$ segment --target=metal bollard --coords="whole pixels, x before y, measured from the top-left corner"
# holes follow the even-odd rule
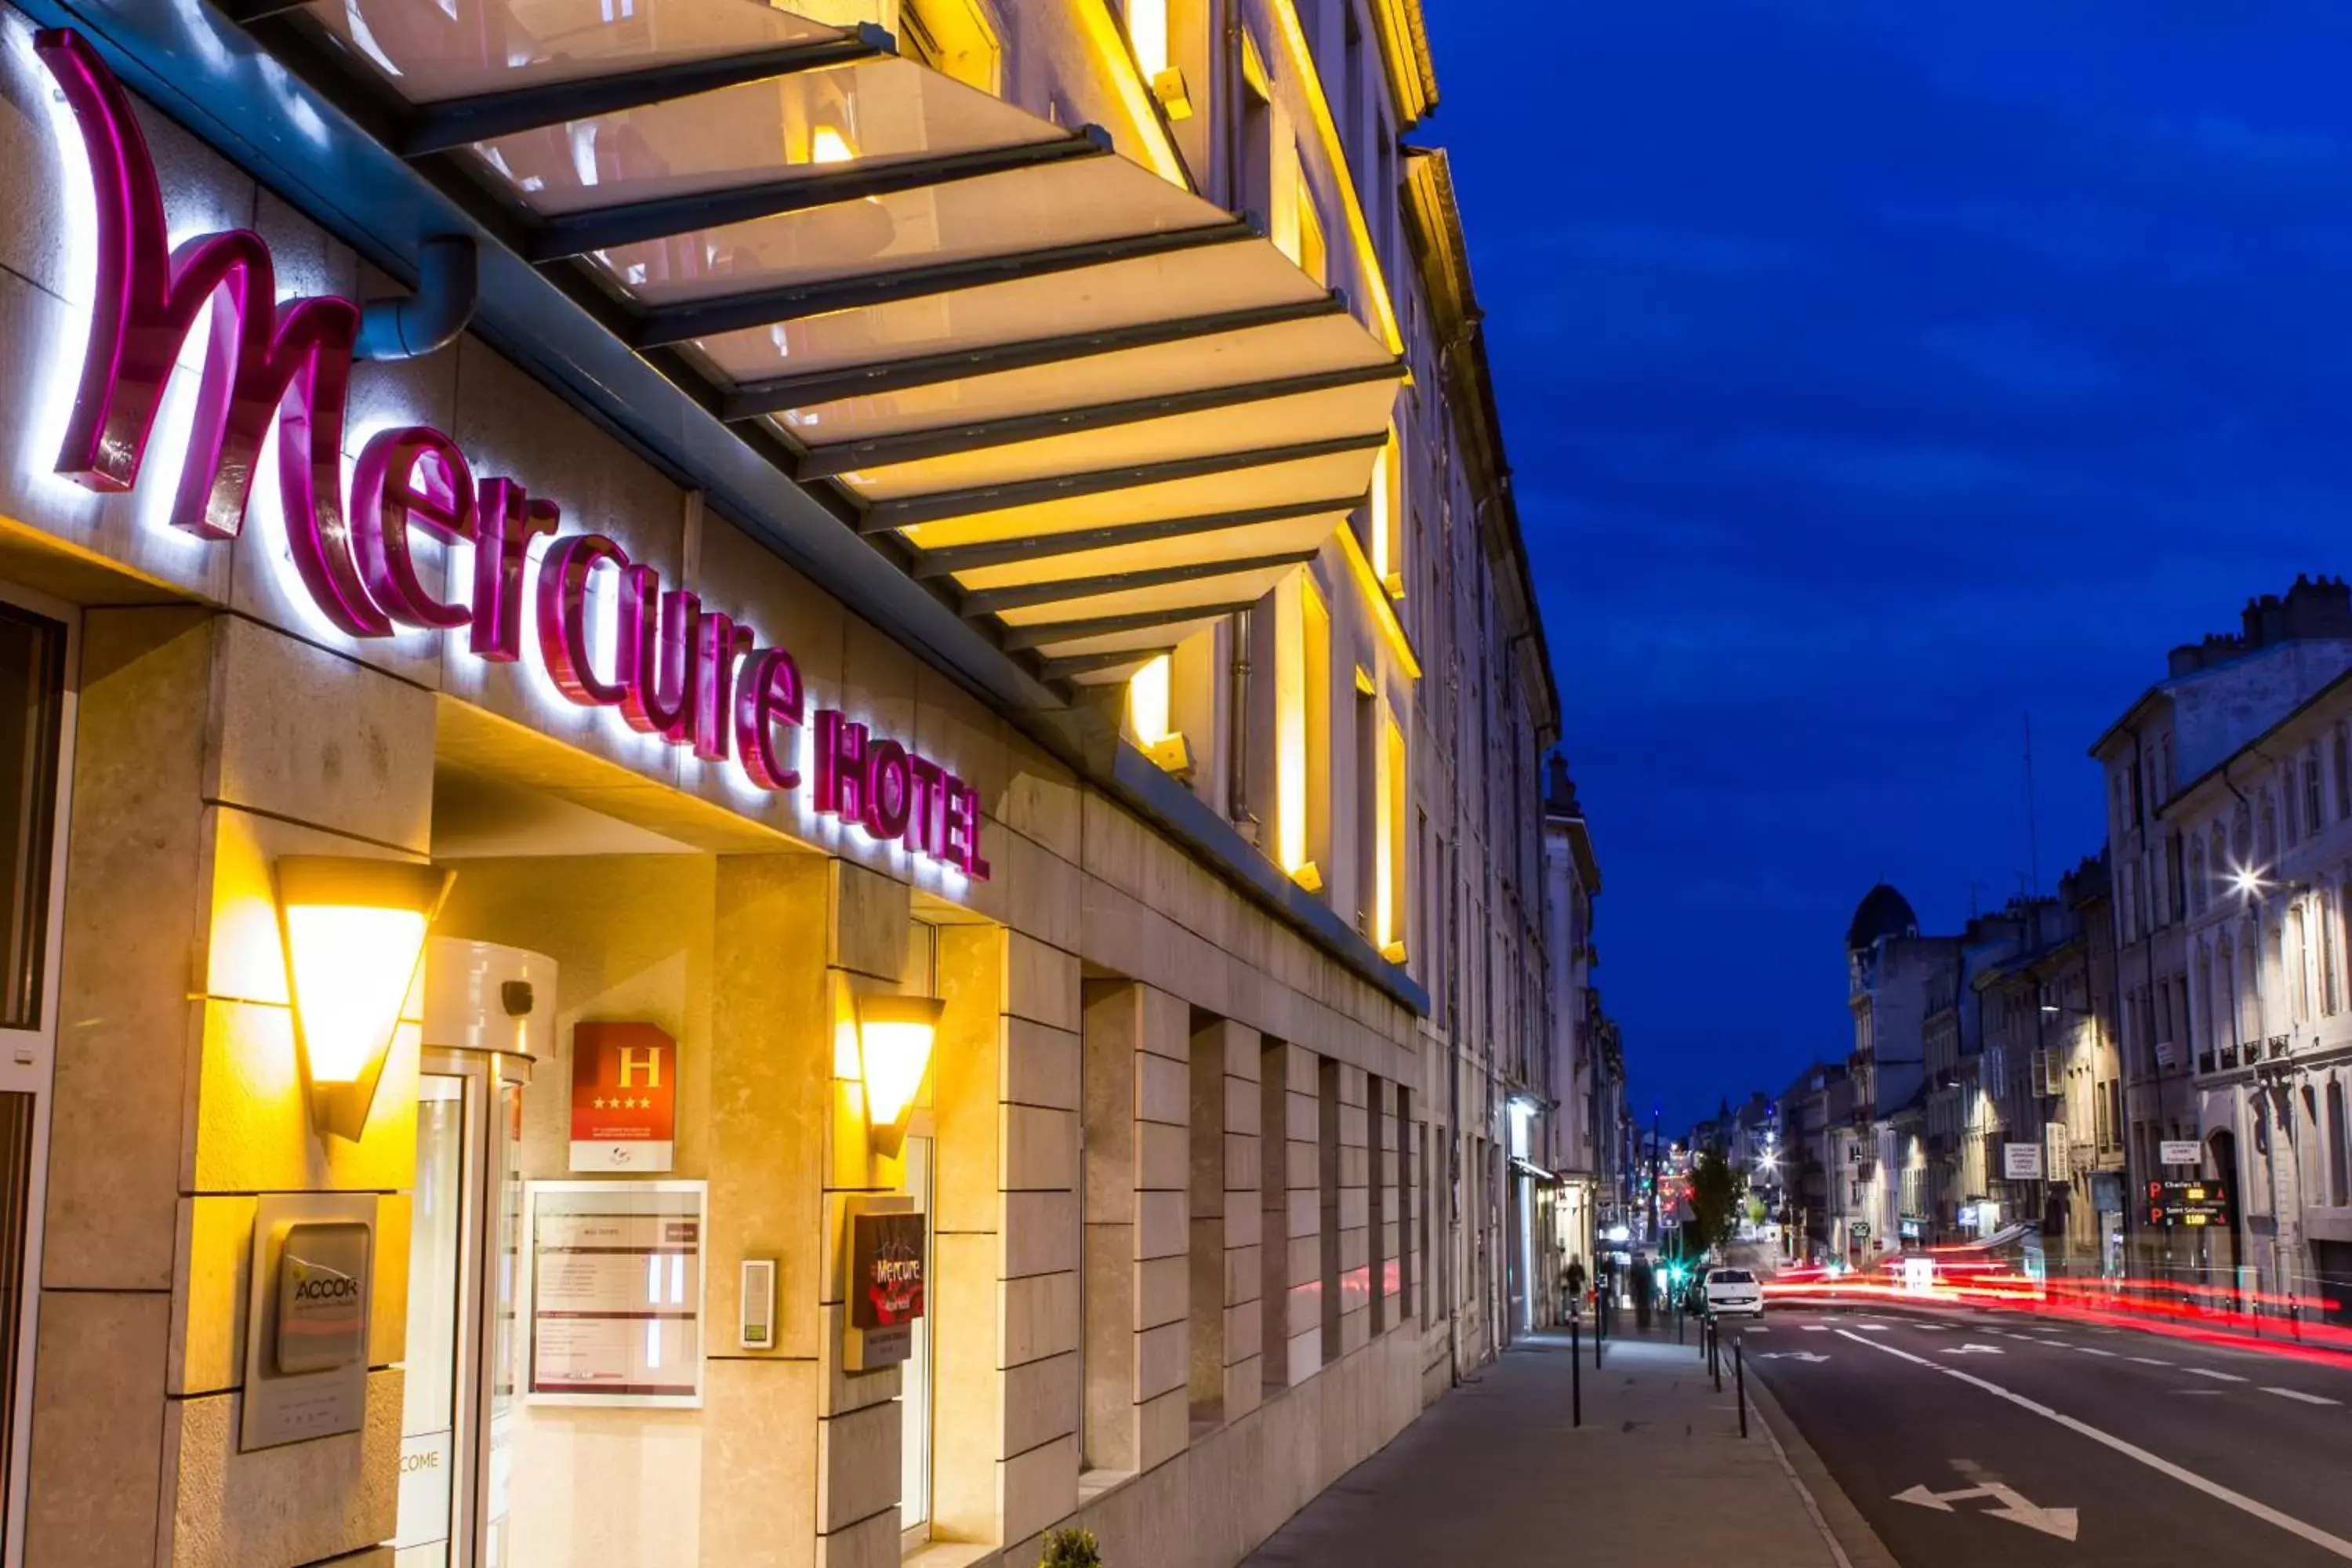
[[[1604,1300],[1596,1311],[1596,1330],[1594,1337],[1594,1363],[1596,1371],[1601,1370],[1602,1363],[1602,1352],[1610,1304]]]
[[[1714,1349],[1710,1360],[1716,1392],[1721,1394],[1723,1387],[1721,1370],[1720,1340],[1720,1326],[1717,1325],[1713,1338]]]
[[[1748,1436],[1748,1405],[1745,1395],[1743,1344],[1740,1341],[1735,1341],[1735,1376],[1737,1384],[1739,1432],[1743,1439]]]
[[[1577,1318],[1572,1315],[1570,1323],[1571,1337],[1571,1369],[1572,1426],[1581,1427],[1580,1396],[1580,1325]],[[1596,1336],[1596,1352],[1598,1347],[1598,1341]]]

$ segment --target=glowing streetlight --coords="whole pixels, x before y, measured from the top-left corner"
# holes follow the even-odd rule
[[[2269,885],[2257,868],[2242,868],[2233,871],[2231,878],[2231,887],[2242,898],[2251,898]]]

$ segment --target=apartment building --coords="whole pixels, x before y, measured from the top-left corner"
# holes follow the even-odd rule
[[[12,1048],[1,1098],[1,1563],[479,1567],[1034,1563],[1046,1531],[1084,1525],[1123,1568],[1224,1568],[1512,1332],[1513,1163],[1559,1101],[1544,931],[1540,761],[1559,724],[1444,155],[1404,146],[1437,88],[1412,0],[312,0],[290,5],[32,0],[0,12],[1,159],[21,217],[0,240],[0,365],[20,395],[0,470],[0,599],[15,911],[0,984]]]

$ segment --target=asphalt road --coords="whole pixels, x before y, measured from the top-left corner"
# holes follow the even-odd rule
[[[1748,1363],[1902,1568],[2053,1568],[2090,1563],[2223,1568],[2247,1562],[2301,1568],[2352,1563],[2352,1368],[2289,1355],[2221,1349],[2139,1331],[2053,1322],[2016,1313],[1776,1307],[1761,1323],[1741,1330]]]

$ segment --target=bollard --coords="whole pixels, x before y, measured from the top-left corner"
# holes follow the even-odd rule
[[[1748,1407],[1745,1396],[1743,1343],[1735,1340],[1735,1371],[1740,1436],[1744,1439],[1748,1436]]]
[[[1594,1339],[1594,1363],[1596,1371],[1601,1370],[1602,1363],[1602,1349],[1609,1310],[1609,1303],[1605,1300],[1596,1310],[1596,1330]]]
[[[1580,1400],[1580,1327],[1578,1319],[1571,1314],[1570,1324],[1571,1335],[1571,1374],[1572,1426],[1581,1427]],[[1599,1346],[1596,1335],[1596,1351]]]
[[[1724,1389],[1721,1373],[1720,1339],[1720,1327],[1718,1323],[1713,1337],[1713,1352],[1710,1361],[1716,1392],[1719,1394]],[[1735,1339],[1735,1346],[1739,1342]]]

